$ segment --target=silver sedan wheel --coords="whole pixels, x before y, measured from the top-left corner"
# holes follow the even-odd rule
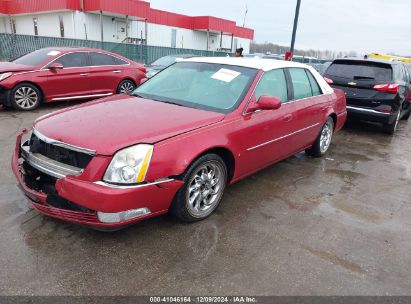
[[[37,105],[39,101],[39,97],[36,91],[30,87],[27,87],[23,86],[18,89],[15,93],[14,98],[16,104],[23,109],[29,109],[33,108]]]
[[[187,206],[191,214],[196,217],[200,218],[208,216],[217,206],[222,197],[224,191],[226,179],[226,171],[220,163],[216,161],[210,161],[197,168],[188,183],[188,189],[186,194]]]
[[[328,120],[324,126],[321,132],[320,143],[320,149],[321,153],[326,153],[328,150],[330,146],[332,140],[334,125],[333,127],[333,122],[330,120]]]
[[[131,95],[135,88],[135,85],[130,81],[126,81],[122,83],[119,90],[121,94],[124,94]]]

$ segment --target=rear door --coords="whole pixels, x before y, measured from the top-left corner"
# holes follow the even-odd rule
[[[90,71],[90,77],[94,94],[104,95],[105,94],[115,94],[117,90],[119,84],[124,78],[125,73],[125,69],[128,65],[128,63],[108,54],[96,52],[89,52],[91,64]]]
[[[382,93],[374,89],[374,85],[393,83],[393,70],[391,64],[388,64],[363,60],[335,60],[327,70],[325,76],[333,81],[333,87],[341,89],[345,92],[347,100],[347,105],[356,107],[373,108],[380,106],[385,100],[393,98],[385,93]]]
[[[322,126],[325,121],[325,116],[330,105],[330,101],[329,96],[323,95],[320,88],[314,77],[309,70],[302,68],[288,68],[289,77],[292,87],[292,100],[289,105],[294,108],[294,126],[295,132],[292,143],[293,149],[297,152],[307,147],[313,143],[317,137]]]
[[[86,96],[92,94],[92,90],[89,76],[88,57],[87,52],[73,52],[61,56],[53,61],[55,63],[63,64],[63,69],[58,69],[48,70],[47,79],[47,86],[45,86],[45,94],[51,101],[79,99],[83,96]]]

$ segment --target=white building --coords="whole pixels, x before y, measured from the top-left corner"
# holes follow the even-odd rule
[[[0,0],[0,32],[9,33],[55,37],[71,38],[112,42],[125,42],[167,47],[215,51],[220,50],[233,52],[236,48],[243,47],[245,53],[249,53],[250,43],[254,36],[254,30],[247,28],[239,27],[232,21],[209,16],[193,17],[159,10],[151,8],[149,2],[137,0],[6,0]]]

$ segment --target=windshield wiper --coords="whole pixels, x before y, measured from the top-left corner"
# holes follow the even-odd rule
[[[146,97],[142,95],[137,93],[133,93],[132,96],[140,98],[142,98],[146,99]]]
[[[184,106],[180,104],[175,102],[169,101],[159,100],[153,99],[153,100],[165,103],[179,106]]]

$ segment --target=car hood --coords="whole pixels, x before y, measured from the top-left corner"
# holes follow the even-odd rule
[[[153,144],[172,137],[215,123],[224,119],[225,115],[218,113],[195,109],[123,95],[119,95],[65,109],[40,117],[34,124],[35,129],[49,138],[79,147],[94,150],[100,155],[112,155],[119,150],[138,143]]]
[[[12,63],[13,62],[0,62],[0,73],[9,72],[18,72],[31,71],[35,69],[35,67],[31,66],[24,65]]]

